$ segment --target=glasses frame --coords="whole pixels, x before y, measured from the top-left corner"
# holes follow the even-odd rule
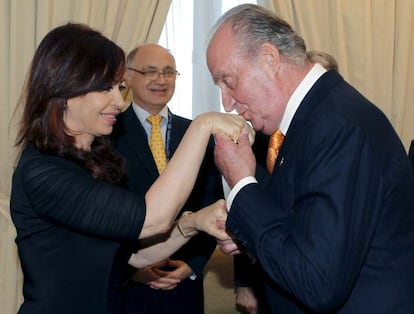
[[[165,75],[167,75],[167,73],[163,71],[147,70],[149,71],[141,71],[137,69],[130,67],[128,67],[126,68],[142,75],[146,78],[150,80],[154,81],[159,79],[162,74],[165,80],[166,79],[175,79],[181,74],[176,70],[174,68],[175,75],[170,77]],[[149,77],[151,72],[153,72],[154,77]]]

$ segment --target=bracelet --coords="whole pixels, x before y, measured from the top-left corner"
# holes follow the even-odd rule
[[[176,224],[179,231],[184,238],[188,238],[192,236],[190,235],[185,233],[180,224],[180,219],[185,216],[187,216],[193,214],[193,212],[191,211],[184,211],[181,215],[179,219],[177,220]]]

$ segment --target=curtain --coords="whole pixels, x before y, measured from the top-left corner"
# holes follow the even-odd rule
[[[175,57],[178,71],[181,73],[177,80],[175,92],[173,97],[169,103],[169,106],[174,113],[191,119],[200,114],[209,111],[221,111],[220,91],[214,84],[207,67],[205,54],[209,38],[211,28],[224,11],[241,3],[256,3],[256,0],[195,0],[191,1],[185,0],[174,0],[172,4],[167,20],[165,31],[159,43],[171,50]]]
[[[18,308],[22,301],[22,277],[15,244],[15,229],[11,222],[9,212],[9,201],[11,177],[16,157],[16,153],[13,147],[18,116],[15,112],[15,107],[19,97],[31,59],[37,46],[49,30],[55,27],[69,22],[84,23],[100,31],[119,45],[127,52],[137,45],[148,41],[157,42],[161,32],[170,4],[171,0],[0,0],[0,122],[0,257],[0,292],[0,306],[1,312],[7,314],[16,313]]]
[[[193,50],[193,85],[192,105],[193,111],[193,117],[204,112],[211,111],[220,111],[221,104],[220,99],[220,91],[214,84],[207,66],[205,54],[208,40],[209,32],[211,28],[222,13],[222,0],[212,0],[208,1],[196,0],[194,3]]]
[[[13,224],[11,223],[8,211],[9,205],[8,197],[0,195],[0,270],[0,308],[2,313],[8,314],[17,313],[18,306],[22,301],[22,279],[23,279],[17,254],[16,245],[14,241],[15,237],[15,230]]]
[[[410,105],[414,95],[414,1],[408,0],[292,0],[266,0],[265,5],[290,23],[295,30],[305,39],[309,50],[322,50],[331,54],[338,62],[340,71],[344,78],[381,109],[388,117],[408,150],[409,144],[414,137],[414,106]]]

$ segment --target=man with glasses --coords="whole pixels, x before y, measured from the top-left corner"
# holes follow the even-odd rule
[[[171,157],[190,123],[188,119],[175,115],[170,111],[167,105],[174,93],[176,79],[179,74],[176,69],[175,59],[169,51],[157,44],[147,44],[131,50],[127,58],[127,69],[125,75],[125,82],[132,92],[132,103],[126,111],[120,114],[113,133],[115,148],[127,160],[128,177],[127,188],[143,195],[162,171],[151,151],[150,143],[152,124],[146,120],[150,115],[161,115],[160,128],[167,160]],[[204,234],[199,234],[167,260],[143,269],[133,269],[124,272],[131,277],[123,287],[122,302],[118,303],[125,305],[125,313],[163,313],[181,313],[198,314],[204,312],[203,273],[204,268],[215,248],[216,240]],[[214,164],[213,151],[213,142],[210,143],[194,189],[181,212],[195,211],[223,197],[220,175]],[[157,238],[122,247],[119,255],[126,259],[135,251],[164,239]]]

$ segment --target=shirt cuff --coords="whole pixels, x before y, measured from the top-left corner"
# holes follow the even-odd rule
[[[222,177],[222,182],[224,198],[227,199],[229,194],[231,190],[230,186],[229,185],[223,175]]]
[[[240,180],[233,188],[228,195],[226,200],[227,202],[227,208],[229,212],[233,202],[233,201],[239,191],[245,186],[252,183],[258,183],[255,177],[251,176],[249,176]]]

